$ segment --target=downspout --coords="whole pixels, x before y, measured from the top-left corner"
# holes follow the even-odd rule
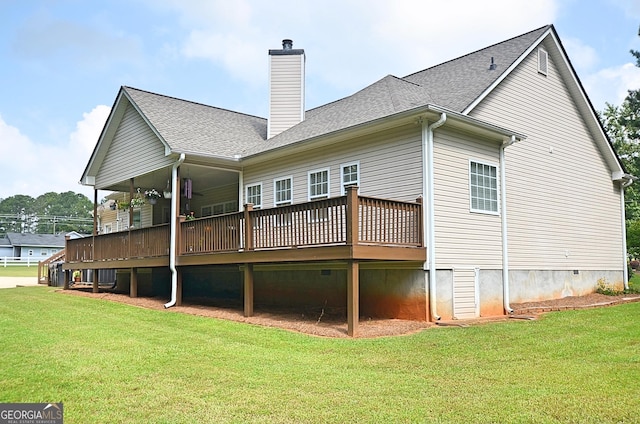
[[[501,191],[501,218],[502,240],[502,265],[503,287],[503,304],[504,310],[507,314],[511,314],[514,312],[510,305],[509,276],[508,234],[507,231],[507,211],[506,188],[506,174],[505,157],[504,152],[506,147],[510,146],[516,142],[516,137],[512,135],[510,140],[503,143],[500,149],[500,169]]]
[[[176,256],[177,248],[176,244],[177,236],[177,206],[179,199],[179,184],[176,184],[178,167],[184,162],[186,156],[183,152],[172,167],[172,172],[171,176],[172,180],[171,216],[170,249],[170,260],[169,265],[171,273],[171,300],[167,303],[163,305],[166,309],[175,305],[177,301],[177,281]]]
[[[429,299],[430,313],[433,320],[438,321],[442,318],[437,313],[436,303],[437,299],[436,294],[436,260],[435,237],[435,212],[434,203],[435,199],[434,190],[434,148],[433,131],[441,126],[445,124],[447,117],[446,113],[442,113],[439,120],[430,125],[423,121],[423,151],[425,155],[423,162],[425,165],[425,174],[423,180],[423,190],[426,202],[424,231],[423,238],[427,244],[427,262],[424,264],[429,271]]]
[[[628,266],[628,255],[626,237],[626,221],[625,202],[624,189],[629,186],[634,182],[634,178],[630,176],[625,181],[620,183],[620,198],[621,218],[622,230],[623,252],[623,281],[625,290],[629,289],[628,281],[629,283]]]

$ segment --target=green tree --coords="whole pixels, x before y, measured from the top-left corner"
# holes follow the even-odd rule
[[[60,194],[52,192],[46,193],[35,199],[29,196],[21,195],[12,196],[0,201],[0,233],[13,232],[42,233],[54,234],[75,231],[87,234],[92,232],[93,224],[93,204],[87,197],[81,194],[69,191]]]
[[[93,225],[92,218],[93,204],[87,197],[81,194],[70,191],[59,194],[51,192],[40,195],[35,201],[35,210],[38,217],[35,233],[57,233],[73,231],[77,231],[81,233],[91,233]]]
[[[3,199],[0,203],[0,233],[15,232],[32,232],[32,225],[35,212],[35,199],[30,196],[24,195],[16,195]]]
[[[599,114],[607,133],[627,172],[640,178],[640,90],[630,90],[622,104],[618,107],[607,104],[604,112]],[[627,234],[627,244],[629,253],[635,257],[640,256],[640,182],[636,182],[625,189],[625,206]],[[636,66],[640,68],[640,51],[629,50],[636,60]],[[638,33],[640,37],[640,26]]]

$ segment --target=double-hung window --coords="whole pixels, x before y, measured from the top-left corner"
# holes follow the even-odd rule
[[[274,180],[274,200],[275,206],[279,206],[290,205],[292,202],[292,177],[287,177]]]
[[[472,212],[478,212],[494,214],[498,214],[498,192],[497,167],[493,165],[470,160],[470,208]]]
[[[251,185],[246,185],[246,203],[250,203],[253,204],[254,209],[258,209],[262,207],[262,183]]]
[[[292,203],[292,177],[285,177],[274,180],[274,202],[276,207],[291,205]],[[290,225],[291,221],[291,211],[278,213],[274,217],[276,226]]]
[[[328,168],[323,170],[312,171],[308,173],[309,183],[309,200],[328,198],[329,194],[329,172]]]
[[[325,199],[329,197],[329,169],[324,169],[322,170],[317,170],[309,172],[308,177],[308,186],[309,200]],[[320,207],[310,210],[310,218],[311,222],[324,221],[328,219],[328,209],[325,207]]]
[[[352,162],[354,163],[345,164],[341,165],[341,193],[343,196],[346,192],[346,187],[354,185],[359,185],[359,162]]]

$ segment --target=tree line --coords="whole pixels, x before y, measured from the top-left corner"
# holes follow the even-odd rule
[[[93,230],[93,203],[83,194],[68,191],[61,193],[49,192],[41,195],[36,198],[26,195],[16,195],[0,200],[0,234],[12,233],[57,234],[76,231],[82,234],[90,234]]]
[[[640,90],[629,90],[627,95],[621,105],[615,106],[607,103],[604,111],[599,114],[602,122],[612,144],[627,172],[639,179],[640,177]],[[628,253],[635,258],[640,257],[640,181],[636,180],[633,184],[625,189],[625,206]],[[636,58],[636,66],[640,68],[640,52],[632,49],[630,53]],[[640,27],[637,35],[640,36]]]

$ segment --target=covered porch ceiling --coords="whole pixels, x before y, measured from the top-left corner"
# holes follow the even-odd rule
[[[238,179],[239,171],[210,167],[196,164],[184,163],[180,166],[180,178],[191,178],[194,182],[194,189],[196,192],[209,188],[237,183]],[[146,174],[135,177],[133,182],[134,190],[139,188],[143,191],[149,189],[154,188],[160,192],[166,190],[170,181],[172,168],[166,167]],[[129,193],[130,189],[130,181],[128,178],[106,187],[100,187],[99,190]]]

